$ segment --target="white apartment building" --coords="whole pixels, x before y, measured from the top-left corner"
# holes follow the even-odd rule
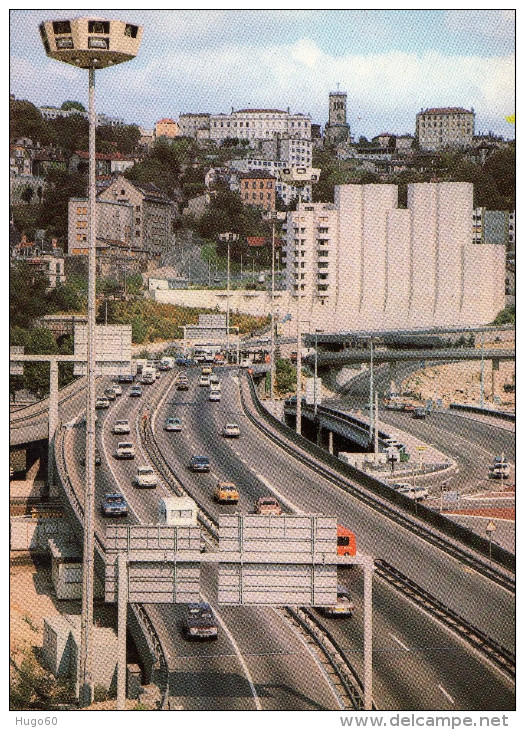
[[[39,108],[39,110],[45,120],[48,121],[56,119],[61,117],[66,118],[74,114],[79,114],[87,119],[88,117],[88,112],[75,109],[69,110],[65,110],[54,107],[44,106]],[[98,113],[96,116],[96,122],[97,126],[104,126],[104,125],[116,127],[124,126],[124,120],[121,118],[111,117],[103,113]]]
[[[422,150],[438,150],[448,146],[461,147],[469,147],[473,144],[475,114],[473,108],[469,111],[462,108],[447,107],[449,108],[431,108],[421,111],[416,116],[416,137]]]
[[[219,143],[228,137],[249,140],[270,139],[277,135],[293,138],[302,138],[311,139],[311,120],[309,116],[302,114],[292,114],[288,111],[283,111],[275,109],[243,109],[227,114],[210,115],[210,139]]]
[[[481,324],[490,322],[505,305],[505,246],[491,243],[473,244],[472,239],[473,186],[469,183],[443,183],[415,183],[408,186],[408,205],[406,209],[398,209],[398,190],[396,185],[344,185],[335,187],[335,204],[299,204],[297,210],[288,213],[285,229],[285,249],[286,285],[291,295],[297,297],[301,317],[310,321],[310,332],[317,326],[330,330],[371,329]]]

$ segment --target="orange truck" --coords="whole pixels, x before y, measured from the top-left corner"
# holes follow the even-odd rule
[[[338,555],[355,556],[356,554],[356,541],[355,534],[347,528],[341,525],[337,525],[337,551]]]

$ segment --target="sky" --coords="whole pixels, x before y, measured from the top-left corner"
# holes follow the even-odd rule
[[[232,108],[277,108],[310,114],[313,123],[326,124],[329,92],[338,89],[348,94],[348,119],[353,137],[372,137],[382,132],[414,134],[416,114],[423,108],[451,106],[474,108],[476,133],[493,132],[513,139],[514,127],[504,119],[515,111],[515,14],[513,10],[181,10],[10,10],[10,92],[37,105],[60,106],[64,100],[79,100],[87,107],[87,73],[46,57],[37,28],[42,20],[89,16],[122,19],[145,27],[138,58],[119,66],[97,72],[97,110],[149,129],[162,117],[176,118],[183,112],[229,113]]]

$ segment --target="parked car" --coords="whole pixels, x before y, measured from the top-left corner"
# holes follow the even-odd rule
[[[209,394],[209,401],[216,402],[221,400],[221,391],[217,390],[211,390]]]
[[[109,401],[113,401],[116,400],[117,395],[113,387],[109,387],[104,390],[104,395]]]
[[[416,407],[413,412],[412,417],[412,418],[419,419],[425,419],[427,415],[427,410],[424,408],[420,407]]]
[[[355,610],[355,605],[351,599],[350,595],[345,586],[339,585],[337,587],[337,600],[335,605],[331,606],[327,606],[319,608],[319,612],[323,615],[329,617],[345,617],[352,616]]]
[[[190,467],[192,471],[197,472],[210,472],[210,462],[208,456],[199,455],[195,455],[191,457],[190,463]]]
[[[95,448],[95,466],[100,466],[101,464],[101,456],[100,452],[98,448]],[[81,458],[81,464],[85,466],[86,464],[86,460],[85,453]]]
[[[131,429],[130,425],[128,420],[123,419],[115,421],[112,431],[115,434],[129,434]]]
[[[216,640],[218,637],[218,624],[211,607],[208,603],[203,602],[199,603],[193,603],[187,604],[183,627],[185,635],[187,639],[203,639]]]
[[[179,418],[172,417],[168,417],[165,422],[164,430],[169,431],[180,432],[182,429],[182,424]]]
[[[104,516],[127,516],[128,512],[128,504],[124,496],[119,493],[110,493],[105,495],[101,503],[101,511]]]
[[[239,499],[239,494],[235,484],[231,482],[219,481],[216,486],[214,493],[214,499],[219,503],[237,504]]]
[[[270,497],[259,497],[255,503],[254,510],[255,514],[266,515],[274,515],[278,516],[282,514],[282,509],[277,499]]]
[[[236,438],[240,437],[240,429],[237,423],[226,423],[222,431],[223,437],[227,437]]]
[[[132,385],[129,391],[129,396],[134,397],[138,397],[142,396],[143,390],[142,392],[142,388],[140,385],[136,384],[137,385]]]
[[[96,399],[95,404],[95,408],[98,409],[104,409],[109,408],[110,404],[110,401],[105,397],[100,397]]]
[[[135,459],[135,452],[133,444],[129,442],[118,442],[116,450],[115,457],[119,459]]]
[[[154,488],[157,486],[158,480],[157,476],[154,470],[150,466],[139,467],[134,482],[136,487],[150,488]]]

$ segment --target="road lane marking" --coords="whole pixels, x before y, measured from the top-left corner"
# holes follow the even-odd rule
[[[453,697],[445,690],[441,684],[439,684],[438,687],[443,694],[449,702],[451,704],[455,704],[455,701]]]
[[[400,639],[393,634],[389,632],[389,636],[407,652],[411,651],[410,650]]]
[[[214,613],[224,632],[227,636],[232,646],[240,664],[243,669],[251,690],[255,705],[257,710],[262,710],[262,708],[250,671],[238,646],[226,623],[216,608],[214,608]],[[210,603],[209,599],[203,591],[202,595],[206,602]]]

